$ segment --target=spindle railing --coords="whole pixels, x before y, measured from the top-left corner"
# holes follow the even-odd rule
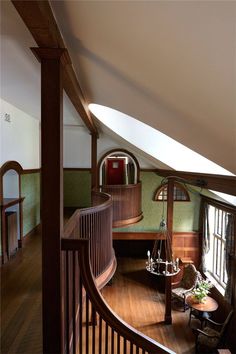
[[[109,307],[101,295],[95,283],[95,278],[92,273],[90,258],[90,252],[89,239],[62,239],[62,256],[64,260],[64,280],[66,289],[64,298],[63,309],[65,320],[64,332],[65,354],[161,354],[165,353],[174,354],[174,352],[137,331],[118,317]]]
[[[113,227],[118,227],[130,224],[135,223],[142,219],[141,200],[141,182],[136,184],[122,185],[104,185],[100,187],[102,191],[111,195],[113,204]]]
[[[112,204],[111,197],[105,193],[97,192],[92,192],[92,207],[76,210],[65,226],[64,233],[64,237],[76,239],[81,238],[89,238],[90,242],[90,253],[92,270],[96,279],[103,274],[111,277],[114,273],[116,264],[114,252],[112,245]],[[109,280],[104,277],[100,283],[99,287],[104,286],[104,282]],[[110,268],[111,274],[109,275],[107,271]]]

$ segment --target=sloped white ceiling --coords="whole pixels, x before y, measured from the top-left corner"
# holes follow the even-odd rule
[[[20,17],[10,1],[0,1],[1,11],[1,51],[1,58],[0,65],[1,69],[0,78],[1,89],[0,96],[9,103],[22,110],[34,118],[40,119],[41,111],[40,64],[30,50],[31,47],[37,47],[37,45]],[[64,92],[64,115],[64,124],[70,124],[85,125],[74,108],[66,94]]]
[[[232,172],[236,174],[236,19],[236,2],[226,1],[68,1],[50,1],[65,40],[72,56],[74,65],[88,101],[108,106],[130,115],[154,127]]]

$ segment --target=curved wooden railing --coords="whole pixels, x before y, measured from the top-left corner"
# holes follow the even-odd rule
[[[119,227],[135,223],[142,219],[141,200],[141,196],[142,186],[140,182],[136,184],[122,185],[104,185],[100,187],[102,191],[111,195],[113,204],[113,227]]]
[[[165,353],[174,354],[174,352],[137,331],[118,317],[109,307],[104,300],[98,290],[93,276],[89,258],[90,247],[89,246],[89,240],[83,239],[62,239],[62,252],[65,259],[65,284],[71,284],[66,293],[64,304],[65,325],[64,332],[65,353],[84,354],[93,354],[97,353],[114,354],[163,354]],[[71,316],[74,320],[70,321]]]
[[[66,224],[64,230],[64,238],[71,238],[75,239],[82,238],[89,238],[91,263],[93,274],[97,280],[97,284],[99,288],[113,276],[116,266],[116,262],[114,252],[112,245],[112,202],[111,197],[107,194],[99,192],[92,192],[92,207],[76,210]]]

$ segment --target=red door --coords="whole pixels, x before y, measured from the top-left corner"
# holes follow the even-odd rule
[[[109,185],[115,185],[124,184],[125,182],[125,159],[108,158],[106,162],[106,172],[107,182],[105,182]]]

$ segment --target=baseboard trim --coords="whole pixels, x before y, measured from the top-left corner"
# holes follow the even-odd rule
[[[41,223],[40,223],[36,226],[24,236],[23,235],[22,245],[20,246],[24,246],[30,239],[35,233],[40,233],[41,231]],[[18,242],[19,244],[20,239]]]

